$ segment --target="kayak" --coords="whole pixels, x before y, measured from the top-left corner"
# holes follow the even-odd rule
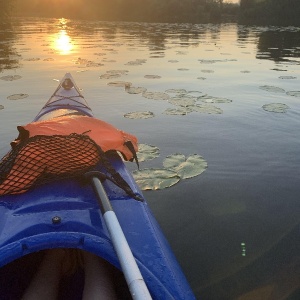
[[[128,283],[124,277],[125,272],[115,247],[103,213],[99,204],[99,196],[95,191],[95,185],[88,182],[79,180],[77,175],[50,181],[36,185],[23,192],[0,195],[0,291],[1,299],[20,299],[37,271],[38,265],[42,261],[45,251],[52,249],[75,249],[88,252],[102,259],[112,267],[118,295],[118,299],[130,299],[135,297],[128,290]],[[141,192],[127,168],[121,155],[115,151],[108,151],[106,156],[109,163],[129,186],[129,192],[109,180],[100,180],[105,192],[139,270],[149,292],[153,299],[196,299],[168,243]],[[61,80],[57,89],[32,122],[49,121],[54,122],[62,117],[77,116],[94,119],[93,113],[76,84],[71,74],[67,73]],[[64,282],[61,299],[81,299],[84,285],[84,272],[81,267]],[[107,172],[100,163],[93,172]]]

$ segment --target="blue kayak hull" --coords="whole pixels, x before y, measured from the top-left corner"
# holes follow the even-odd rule
[[[99,208],[95,194],[90,184],[77,179],[70,179],[63,182],[55,182],[41,186],[23,194],[5,196],[1,197],[0,208],[1,219],[0,224],[0,267],[28,254],[50,248],[73,248],[82,249],[93,253],[103,258],[120,270],[120,266]],[[194,299],[192,292],[163,234],[145,201],[141,202],[131,198],[123,191],[111,183],[105,181],[104,186],[122,228],[142,274],[151,294],[154,299]],[[131,186],[134,192],[140,193],[123,162],[117,155],[110,159],[115,167]]]

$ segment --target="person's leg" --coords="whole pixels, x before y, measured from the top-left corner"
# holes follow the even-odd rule
[[[117,299],[113,284],[112,279],[110,272],[108,268],[108,263],[102,259],[93,254],[86,252],[85,251],[83,255],[84,257],[85,284],[83,294],[83,300],[112,300]]]
[[[59,283],[61,276],[61,268],[63,260],[64,254],[64,249],[53,249],[47,251],[33,279],[22,298],[22,300],[52,300],[56,299],[59,287]]]

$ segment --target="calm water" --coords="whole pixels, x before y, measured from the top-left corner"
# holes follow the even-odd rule
[[[299,299],[300,278],[299,235],[300,199],[300,169],[300,28],[258,27],[246,27],[233,24],[214,25],[119,23],[84,22],[64,19],[23,19],[14,21],[12,26],[0,29],[0,108],[0,132],[1,136],[0,155],[4,155],[9,148],[9,142],[17,135],[15,126],[30,122],[57,86],[57,81],[67,72],[71,72],[86,97],[96,116],[136,135],[141,142],[159,147],[161,157],[142,163],[142,167],[160,167],[165,157],[174,153],[203,155],[208,164],[208,169],[201,175],[181,182],[166,190],[145,192],[148,202],[167,237],[198,299]],[[115,81],[126,81],[137,87],[143,87],[152,92],[164,92],[169,89],[184,89],[194,96],[208,95],[211,102],[221,97],[232,101],[228,103],[211,103],[223,111],[220,115],[194,112],[185,115],[166,115],[164,110],[175,107],[166,100],[147,99],[140,94],[127,94],[123,87],[115,87],[107,84]],[[155,117],[147,119],[126,119],[123,114],[136,111],[151,111]],[[275,103],[284,104],[285,112],[280,113],[266,110],[262,106]],[[7,97],[16,94],[28,94],[27,98],[10,101]],[[114,78],[103,79],[103,74],[115,74]]]

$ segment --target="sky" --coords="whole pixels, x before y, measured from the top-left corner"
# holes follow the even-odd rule
[[[240,0],[226,0],[223,2],[234,3],[239,3]]]

